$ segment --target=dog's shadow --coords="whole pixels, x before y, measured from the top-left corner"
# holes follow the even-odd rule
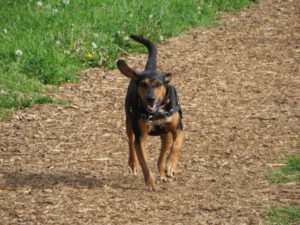
[[[131,186],[119,184],[120,180],[116,183],[112,180],[105,178],[100,179],[98,178],[92,178],[88,176],[84,175],[76,174],[68,174],[60,175],[56,174],[36,173],[31,173],[9,172],[2,172],[0,180],[0,189],[3,188],[14,189],[20,187],[26,187],[34,189],[50,189],[57,185],[61,185],[68,186],[75,188],[79,188],[98,189],[104,188],[106,186],[116,189],[129,190],[140,190],[137,188],[131,187]]]
[[[79,188],[100,188],[107,184],[107,180],[103,179],[102,180],[94,178],[89,177],[84,175],[72,174],[63,175],[38,173],[26,173],[11,172],[7,173],[2,173],[2,176],[0,180],[2,180],[2,185],[4,185],[8,188],[28,187],[35,189],[44,189],[51,188],[56,185],[62,184],[63,185]]]

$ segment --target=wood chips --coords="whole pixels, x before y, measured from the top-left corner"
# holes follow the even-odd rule
[[[130,174],[127,165],[128,150],[125,129],[124,99],[129,80],[117,70],[91,69],[81,73],[82,82],[78,84],[66,84],[59,87],[59,91],[51,94],[56,99],[73,101],[72,105],[44,105],[16,112],[13,121],[0,121],[0,224],[264,224],[263,210],[272,205],[300,204],[299,184],[280,185],[268,183],[269,169],[284,162],[284,158],[300,151],[300,79],[299,72],[300,30],[299,23],[300,0],[261,0],[259,5],[234,13],[224,15],[223,27],[193,30],[184,36],[170,39],[167,44],[158,46],[158,63],[160,71],[177,72],[172,81],[179,91],[184,117],[185,140],[176,179],[171,183],[161,183],[158,192],[151,192],[146,190],[140,168],[136,177]],[[149,163],[153,172],[157,175],[156,162],[159,153],[160,139],[156,137],[148,139]],[[144,66],[146,55],[127,56],[128,63],[140,69]]]

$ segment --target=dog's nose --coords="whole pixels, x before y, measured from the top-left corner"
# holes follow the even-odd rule
[[[154,103],[155,99],[155,97],[153,96],[149,96],[148,95],[147,100],[149,103]]]

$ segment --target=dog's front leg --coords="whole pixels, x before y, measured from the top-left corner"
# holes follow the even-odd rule
[[[181,148],[184,137],[182,130],[178,129],[177,130],[173,132],[173,144],[170,151],[169,158],[166,169],[168,178],[169,177],[173,177],[175,174],[176,169]]]
[[[132,121],[131,119],[127,117],[126,120],[126,129],[128,138],[129,150],[129,155],[128,164],[133,175],[136,175],[137,173],[137,171],[138,161],[134,144],[135,137],[132,126]]]
[[[140,123],[139,129],[140,128],[138,132],[135,132],[135,143],[134,141],[137,156],[142,169],[145,181],[147,187],[154,191],[156,190],[155,183],[155,181],[151,172],[147,164],[147,157],[145,145],[146,143],[146,139],[148,135],[148,132],[144,123],[141,127],[141,124]]]
[[[162,135],[161,136],[161,151],[158,160],[157,164],[160,175],[160,180],[166,182],[171,180],[166,176],[165,172],[166,168],[166,166],[167,154],[171,146],[173,141],[171,132],[166,133],[168,134]]]
[[[135,147],[139,162],[141,166],[143,173],[146,185],[148,187],[153,190],[155,190],[155,181],[151,172],[147,164],[146,156],[145,151],[145,137],[142,137],[139,139],[140,138],[136,138],[135,143]]]

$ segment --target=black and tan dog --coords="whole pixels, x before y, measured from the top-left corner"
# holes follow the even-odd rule
[[[157,165],[160,175],[161,181],[169,181],[174,175],[183,140],[182,121],[182,115],[176,90],[173,86],[169,84],[171,77],[171,73],[158,73],[156,67],[156,48],[153,43],[139,36],[132,35],[131,38],[147,47],[149,52],[148,59],[144,72],[136,72],[132,69],[122,60],[117,61],[117,65],[121,73],[132,79],[129,84],[125,102],[127,135],[129,139],[129,165],[133,173],[136,174],[138,160],[140,164],[144,175],[146,184],[150,189],[155,190],[155,181],[151,172],[147,164],[146,155],[145,142],[148,135],[160,135],[161,139],[161,150]],[[167,153],[170,148],[170,152],[167,160]]]

